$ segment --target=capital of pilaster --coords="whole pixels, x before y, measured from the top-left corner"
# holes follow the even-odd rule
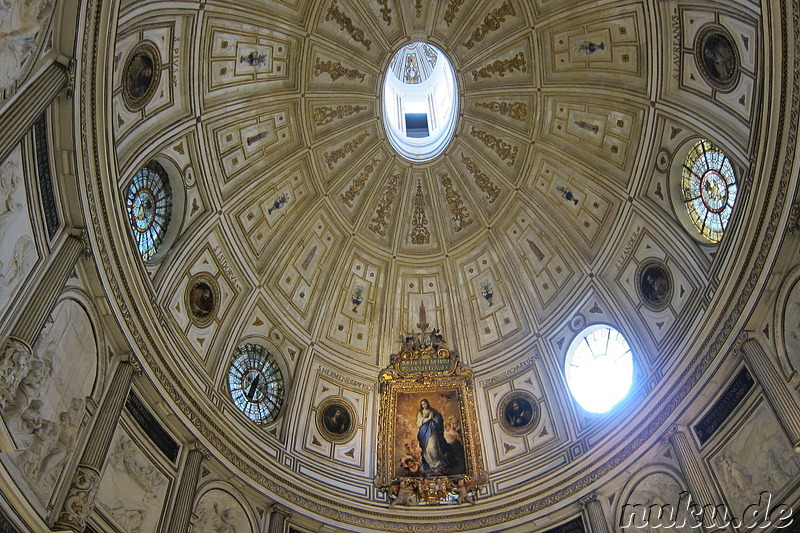
[[[286,519],[292,518],[293,514],[291,510],[284,506],[276,503],[272,505],[270,509],[272,513],[277,513],[281,515]]]
[[[100,474],[98,470],[88,465],[80,464],[77,467],[60,515],[55,525],[79,532],[84,531],[87,519],[93,511],[95,503],[95,498],[100,482]]]
[[[581,508],[586,508],[591,504],[598,501],[598,496],[596,492],[592,492],[578,500],[578,506]]]

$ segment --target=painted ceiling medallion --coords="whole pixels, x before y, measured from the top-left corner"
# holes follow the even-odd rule
[[[740,72],[738,51],[730,34],[722,26],[708,25],[699,32],[695,40],[695,59],[699,70],[707,82],[712,86],[724,92],[732,90],[738,82]]]
[[[325,439],[333,443],[343,443],[351,440],[355,432],[357,426],[356,421],[356,410],[350,402],[343,397],[336,396],[329,397],[322,401],[317,411],[317,428]]]
[[[189,281],[185,294],[185,304],[193,323],[199,327],[205,327],[209,325],[215,317],[218,306],[218,300],[219,290],[216,281],[209,275],[204,272],[195,276]]]
[[[161,69],[160,54],[155,44],[150,41],[142,41],[131,52],[126,62],[123,72],[123,99],[127,107],[133,111],[139,110],[151,100],[159,84]]]
[[[661,261],[657,259],[651,259],[642,263],[637,271],[636,279],[638,280],[637,288],[637,292],[641,300],[646,307],[655,311],[660,311],[668,306],[672,298],[672,278],[668,267]]]
[[[538,425],[541,413],[538,401],[532,394],[526,391],[512,391],[504,396],[501,400],[498,406],[497,418],[503,430],[513,435],[524,435],[529,433],[535,429]]]

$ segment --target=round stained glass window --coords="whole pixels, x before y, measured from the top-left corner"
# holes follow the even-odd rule
[[[232,399],[235,405],[249,418],[253,421],[260,424],[266,424],[275,420],[281,408],[284,398],[284,380],[276,360],[270,352],[260,345],[251,343],[245,343],[237,347],[230,369],[228,381]]]
[[[580,406],[591,413],[604,413],[609,411],[626,396],[631,386],[633,377],[633,359],[629,345],[621,333],[612,327],[600,324],[591,326],[585,329],[573,340],[568,349],[565,364],[565,373],[568,386],[573,396]]]
[[[383,83],[383,122],[391,145],[403,157],[412,161],[428,161],[439,155],[447,146],[453,136],[458,108],[458,95],[455,72],[450,62],[442,51],[429,43],[414,42],[404,46],[396,52],[389,64]]]
[[[724,152],[706,140],[701,140],[691,148],[683,166],[681,184],[682,198],[692,222],[704,238],[715,243],[721,240],[730,218],[737,195],[737,186],[733,166]]]
[[[126,202],[129,219],[140,254],[144,260],[150,260],[157,252],[159,246],[163,240],[169,223],[172,207],[172,194],[166,170],[157,161],[151,161],[135,174],[128,187]]]

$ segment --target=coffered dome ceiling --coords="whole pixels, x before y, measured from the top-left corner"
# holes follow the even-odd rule
[[[118,13],[103,13],[95,31],[105,39],[95,51],[97,72],[81,72],[85,84],[96,77],[96,109],[83,108],[105,134],[82,133],[86,152],[99,160],[84,188],[108,292],[148,371],[200,439],[243,480],[309,514],[354,527],[404,531],[429,522],[431,509],[389,510],[372,483],[378,425],[377,375],[400,347],[400,336],[417,328],[419,306],[476,375],[476,406],[489,485],[476,506],[447,510],[462,521],[435,527],[473,529],[564,508],[593,480],[612,479],[649,438],[657,438],[689,391],[703,383],[708,354],[720,351],[748,296],[742,276],[754,259],[747,251],[763,213],[748,194],[759,143],[753,124],[771,112],[760,92],[765,38],[757,7],[726,3],[693,7],[670,1],[423,1],[368,0],[197,2],[124,2]],[[459,113],[453,139],[441,155],[426,163],[407,162],[389,145],[381,116],[383,80],[395,51],[416,40],[435,45],[456,70]],[[634,355],[634,383],[627,400],[607,415],[591,415],[573,402],[564,377],[565,351],[579,331],[596,322],[613,325],[627,338]],[[728,234],[718,246],[704,242],[673,207],[674,181],[690,146],[703,137],[724,149],[743,185]],[[237,410],[228,393],[227,373],[237,344],[257,340],[274,353],[286,380],[287,400],[274,423],[258,427]],[[132,175],[155,158],[172,176],[176,202],[165,244],[154,260],[142,263],[125,217],[125,192]],[[737,83],[723,90],[712,86],[695,55],[697,36],[707,27],[723,28],[735,46]],[[315,423],[319,402],[335,393],[354,405],[358,424],[352,440],[334,444],[321,436]],[[143,41],[157,50],[155,91],[143,106],[131,105],[122,70]],[[498,404],[512,389],[530,391],[542,408],[538,426],[527,435],[512,435],[499,424]],[[667,305],[645,304],[638,284],[644,266],[655,259],[668,273],[671,290]],[[202,274],[218,296],[211,319],[193,322],[186,289]]]

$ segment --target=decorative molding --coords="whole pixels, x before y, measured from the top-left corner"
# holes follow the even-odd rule
[[[367,106],[340,105],[334,108],[327,106],[322,106],[314,108],[313,113],[313,118],[315,125],[320,126],[328,124],[332,122],[336,119],[340,119],[360,112],[368,109]]]
[[[314,73],[315,77],[319,77],[323,73],[329,74],[332,80],[335,81],[342,77],[345,77],[352,80],[359,79],[359,82],[364,82],[366,74],[361,73],[359,70],[346,68],[338,61],[335,62],[331,60],[322,62],[319,57],[315,58]]]
[[[332,0],[325,17],[326,22],[333,20],[339,24],[341,30],[346,31],[354,41],[362,44],[368,52],[370,50],[371,40],[365,38],[365,33],[361,28],[357,28],[353,23],[351,18],[341,11],[337,5],[337,0]]]
[[[490,11],[488,15],[484,18],[483,23],[474,30],[468,40],[461,45],[468,49],[472,49],[476,43],[482,41],[487,34],[500,28],[500,23],[505,21],[506,15],[511,16],[516,16],[516,13],[510,0],[505,0],[501,7]]]
[[[414,198],[414,213],[412,221],[411,242],[418,245],[428,244],[430,241],[430,233],[427,227],[428,221],[425,212],[425,202],[421,184],[418,180],[417,189]]]
[[[324,153],[324,158],[327,165],[330,170],[333,170],[334,164],[348,155],[354,153],[358,146],[363,143],[365,139],[369,136],[369,132],[364,132],[355,138],[347,142],[339,148],[329,153],[327,152]]]
[[[351,208],[353,207],[353,200],[360,194],[364,187],[368,178],[372,173],[380,162],[378,159],[374,159],[366,165],[365,165],[361,173],[357,177],[353,179],[349,189],[344,193],[340,194],[341,201]]]
[[[524,102],[504,102],[491,101],[487,102],[474,102],[475,107],[478,107],[502,114],[518,121],[523,121],[527,115],[527,104]]]
[[[478,70],[473,70],[472,73],[474,81],[491,78],[493,74],[496,74],[503,78],[507,73],[511,73],[517,71],[525,72],[527,69],[527,64],[523,52],[519,52],[512,58],[508,59],[496,60]]]
[[[55,525],[77,531],[83,531],[86,526],[86,521],[93,511],[95,506],[95,498],[100,482],[100,472],[89,465],[79,464],[76,468],[72,483],[69,488],[61,513]]]
[[[282,515],[285,519],[289,519],[293,516],[293,512],[288,508],[280,504],[276,503],[269,508],[272,513],[276,513]]]
[[[402,174],[397,173],[390,177],[386,187],[379,201],[375,212],[375,216],[371,219],[367,229],[383,237],[386,236],[388,225],[388,218],[391,213],[391,208],[398,191],[397,187]]]
[[[493,150],[501,160],[506,162],[508,166],[512,166],[515,164],[519,149],[518,147],[510,144],[495,136],[490,134],[483,130],[476,130],[474,126],[471,129],[470,134],[482,141],[484,145]]]
[[[441,183],[445,191],[445,198],[448,204],[454,231],[457,232],[470,225],[473,221],[468,212],[459,194],[454,190],[451,178],[446,174],[441,174],[440,179]]]

